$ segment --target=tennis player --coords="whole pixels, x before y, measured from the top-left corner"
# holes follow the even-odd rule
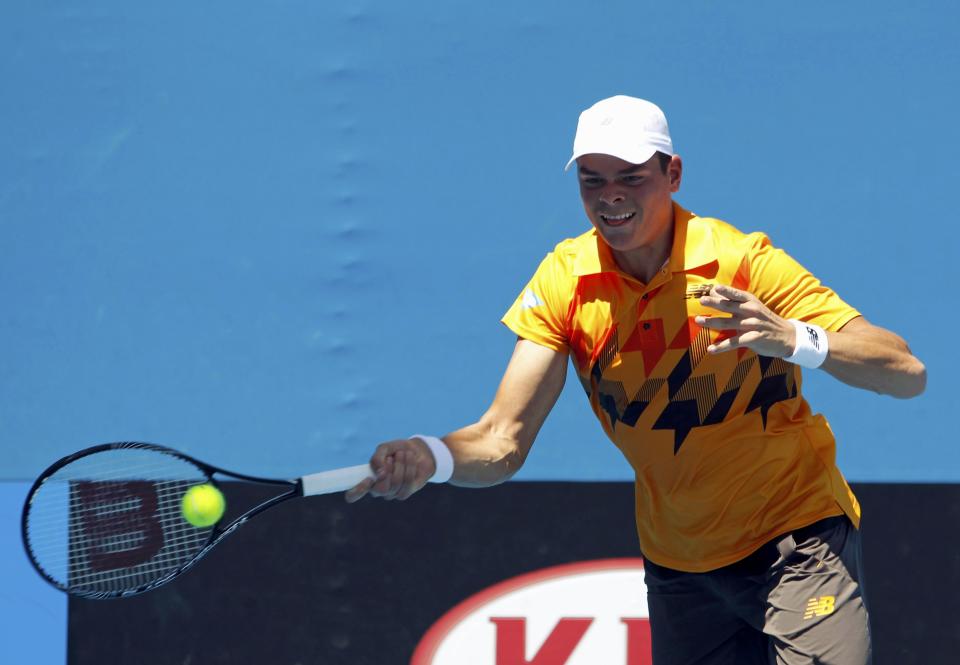
[[[569,167],[576,165],[582,202],[592,230],[563,242],[547,255],[502,320],[519,338],[493,402],[478,422],[441,437],[418,435],[381,444],[370,459],[377,479],[362,482],[347,494],[351,502],[367,495],[404,500],[432,480],[470,487],[490,486],[507,480],[520,468],[564,384],[569,358],[602,428],[636,470],[636,524],[645,564],[655,665],[800,664],[862,665],[871,661],[870,628],[862,574],[859,503],[835,463],[835,440],[824,416],[812,413],[801,392],[802,369],[819,369],[852,386],[905,399],[921,394],[926,384],[925,368],[898,335],[874,325],[761,233],[743,233],[725,222],[687,211],[672,199],[680,187],[684,164],[673,148],[665,116],[656,104],[621,95],[600,101],[580,115]]]

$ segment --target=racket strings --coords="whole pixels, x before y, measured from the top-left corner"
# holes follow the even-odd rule
[[[180,507],[183,495],[189,487],[207,481],[206,474],[186,460],[154,449],[129,448],[100,451],[73,461],[46,478],[31,497],[26,520],[26,529],[29,548],[38,566],[59,585],[70,590],[96,593],[132,590],[166,577],[191,560],[210,540],[212,527],[194,527],[183,518]]]

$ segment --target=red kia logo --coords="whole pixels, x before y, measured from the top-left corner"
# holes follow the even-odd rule
[[[629,558],[589,561],[547,568],[501,582],[467,599],[449,611],[428,630],[414,652],[410,665],[590,665],[603,664],[651,665],[650,633],[642,559]]]

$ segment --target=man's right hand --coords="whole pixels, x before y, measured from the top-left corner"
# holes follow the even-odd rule
[[[367,494],[389,500],[404,500],[421,489],[434,474],[436,470],[435,460],[428,446],[419,438],[389,441],[379,445],[370,460],[370,465],[376,477],[364,480],[346,492],[345,497],[348,503],[356,502]]]
[[[447,482],[462,487],[486,487],[503,482],[513,476],[522,465],[538,431],[561,393],[566,375],[568,353],[554,350],[524,339],[518,339],[511,359],[492,404],[478,422],[445,435],[442,440],[453,456],[454,476]],[[404,500],[421,489],[436,472],[436,463],[429,446],[419,438],[388,441],[379,445],[369,462],[375,477],[361,482],[345,493],[346,500],[352,503],[369,494],[375,497]]]

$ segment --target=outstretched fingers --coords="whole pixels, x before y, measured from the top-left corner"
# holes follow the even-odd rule
[[[728,300],[739,302],[747,302],[756,298],[751,293],[723,284],[715,284],[711,290],[711,293],[718,295]]]
[[[728,332],[729,336],[709,346],[708,353],[720,353],[742,347],[746,347],[761,355],[773,357],[788,357],[793,351],[795,338],[793,324],[774,312],[752,293],[721,284],[715,284],[709,294],[698,299],[701,304],[730,316],[697,315],[694,321],[702,327],[717,331]]]
[[[722,340],[716,343],[709,345],[707,349],[708,353],[715,354],[722,353],[742,347],[750,347],[762,338],[762,333],[752,330]]]

